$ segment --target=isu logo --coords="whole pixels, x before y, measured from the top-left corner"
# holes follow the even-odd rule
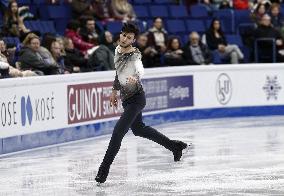
[[[216,82],[216,95],[217,99],[220,104],[225,105],[230,101],[232,94],[232,83],[230,78],[227,74],[223,73],[219,75]]]

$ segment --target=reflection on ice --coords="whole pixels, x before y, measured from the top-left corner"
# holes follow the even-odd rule
[[[81,195],[99,195],[103,196],[112,195],[201,195],[284,195],[284,117],[268,117],[264,118],[245,118],[206,120],[165,124],[156,127],[172,139],[180,139],[193,144],[182,162],[174,163],[171,152],[152,142],[135,136],[130,132],[123,141],[121,149],[113,164],[107,181],[100,187],[96,186],[95,178],[96,172],[110,139],[109,135],[76,143],[0,158],[0,195]]]

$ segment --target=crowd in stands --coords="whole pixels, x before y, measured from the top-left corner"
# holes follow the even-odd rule
[[[113,21],[126,22],[131,21],[138,24],[140,22],[145,29],[136,38],[136,47],[141,51],[143,64],[145,68],[156,67],[186,65],[208,65],[216,63],[216,54],[223,64],[234,64],[255,62],[255,48],[256,40],[272,40],[272,43],[256,43],[261,46],[262,54],[269,56],[257,62],[271,62],[271,46],[275,46],[275,62],[284,62],[283,42],[284,34],[284,22],[281,12],[282,0],[164,0],[170,5],[177,5],[186,7],[189,19],[192,6],[203,6],[208,14],[208,19],[200,18],[203,22],[208,23],[205,33],[194,30],[186,32],[186,38],[178,34],[169,33],[163,16],[152,17],[150,21],[138,17],[133,6],[140,1],[128,0],[44,0],[44,5],[57,5],[62,4],[70,9],[72,17],[67,22],[64,33],[52,32],[43,33],[37,30],[28,28],[25,22],[42,20],[41,15],[42,10],[34,10],[33,4],[24,4],[22,0],[0,0],[0,22],[1,26],[0,41],[0,78],[36,76],[110,70],[115,69],[113,60],[115,48],[118,44],[119,32],[114,33],[108,29],[108,23]],[[249,11],[248,28],[243,32],[235,32],[241,37],[243,46],[228,42],[228,35],[224,30],[224,19],[214,15],[220,10],[245,10]],[[18,43],[8,43],[6,37],[15,37],[20,39]],[[148,0],[149,5],[156,0]],[[30,3],[37,0],[29,0]]]

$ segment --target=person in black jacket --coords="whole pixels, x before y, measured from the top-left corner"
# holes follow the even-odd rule
[[[233,45],[227,44],[227,42],[224,34],[221,28],[220,21],[217,19],[213,19],[211,24],[210,27],[206,33],[206,42],[210,50],[217,50],[222,58],[229,58],[231,64],[238,64],[240,60],[244,58],[244,56],[243,54],[237,45]]]
[[[207,65],[211,63],[212,63],[212,57],[211,53],[206,45],[205,45],[201,42],[200,41],[200,37],[198,33],[196,32],[192,32],[189,36],[189,42],[184,46],[183,51],[183,56],[185,60],[186,64],[191,65],[202,65],[206,64]]]
[[[271,18],[269,15],[265,14],[261,19],[260,24],[257,28],[254,33],[254,37],[255,41],[261,39],[265,38],[266,39],[271,39],[271,40],[270,44],[269,41],[258,42],[258,48],[260,51],[262,55],[259,60],[259,62],[272,62],[271,58],[272,56],[272,43],[273,41],[276,46],[276,51],[277,61],[283,62],[284,58],[284,56],[282,52],[280,52],[284,45],[283,40],[281,34],[277,29],[272,26],[271,22]]]
[[[93,17],[83,17],[81,18],[82,28],[80,30],[79,34],[81,35],[83,40],[89,43],[91,43],[95,45],[98,45],[99,43],[99,39],[100,33],[101,33],[99,29],[96,25],[96,23]]]
[[[55,63],[49,62],[45,60],[44,60],[39,51],[40,51],[40,38],[36,35],[32,33],[29,33],[23,42],[24,46],[20,51],[19,54],[19,59],[21,70],[25,71],[26,70],[30,70],[35,72],[39,75],[49,75],[58,74],[58,65]]]
[[[185,64],[183,56],[183,50],[181,48],[181,44],[178,37],[171,37],[169,40],[167,47],[167,50],[164,57],[165,59],[165,64],[171,66],[176,66],[183,65]]]
[[[74,73],[81,72],[88,72],[92,71],[92,68],[88,66],[88,61],[87,56],[86,56],[79,50],[75,48],[73,43],[71,39],[66,37],[64,37],[63,40],[63,42],[66,54],[64,60],[65,60],[65,64],[73,71],[70,72],[76,72]]]

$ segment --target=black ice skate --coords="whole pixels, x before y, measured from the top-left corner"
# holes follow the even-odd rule
[[[174,151],[173,149],[174,160],[175,162],[180,161],[181,158],[183,154],[183,150],[185,150],[188,146],[187,144],[181,141],[175,140],[174,139],[175,146],[176,146]]]
[[[98,185],[105,182],[107,178],[109,171],[109,167],[105,168],[107,167],[103,167],[102,164],[99,168],[96,178],[95,179],[97,183],[98,181]]]

